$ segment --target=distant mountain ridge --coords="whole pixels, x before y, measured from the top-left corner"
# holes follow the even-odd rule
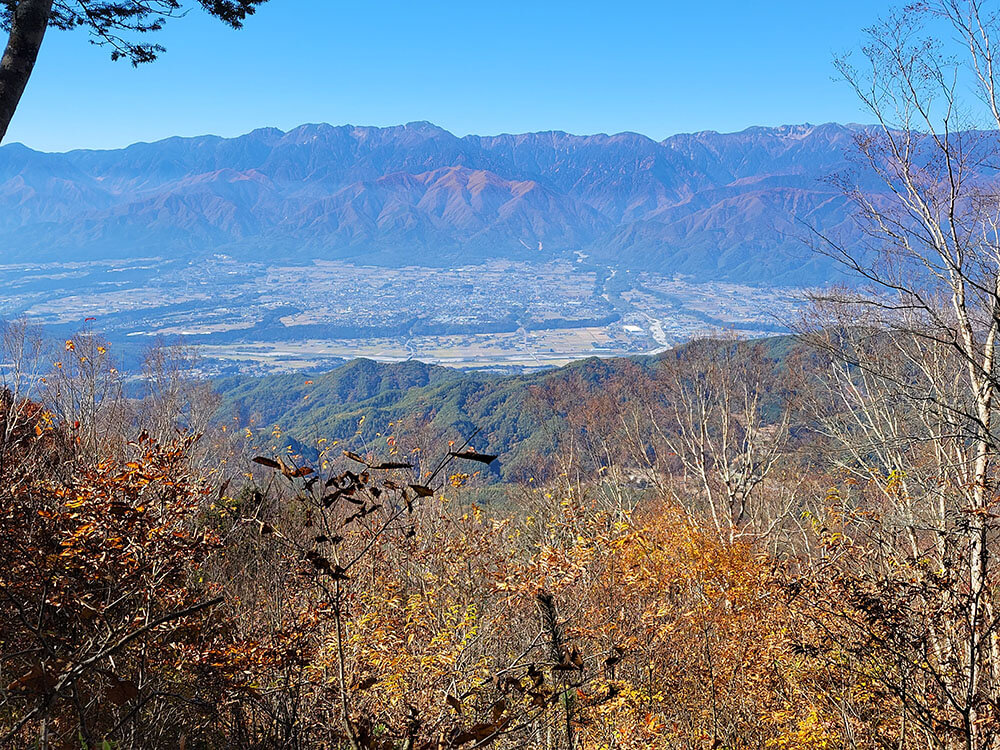
[[[659,142],[638,134],[576,136],[561,132],[459,137],[428,122],[392,127],[304,125],[287,132],[267,127],[233,139],[214,136],[174,138],[107,151],[37,152],[18,144],[0,147],[0,250],[7,261],[151,255],[202,256],[218,251],[245,258],[323,258],[392,265],[441,265],[492,258],[548,259],[582,251],[596,262],[717,279],[817,284],[830,275],[830,265],[810,252],[802,240],[811,225],[833,233],[851,232],[850,209],[844,196],[824,178],[846,168],[858,126],[831,125],[754,128],[731,134],[704,132],[673,136]]]

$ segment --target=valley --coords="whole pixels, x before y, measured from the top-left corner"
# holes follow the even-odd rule
[[[419,266],[390,268],[325,260],[268,263],[240,261],[218,252],[196,260],[150,258],[116,261],[0,265],[0,317],[24,317],[67,336],[82,328],[95,330],[135,357],[157,339],[197,347],[205,376],[322,369],[359,356],[390,363],[412,359],[464,369],[529,370],[562,365],[589,356],[616,356],[653,353],[700,336],[734,329],[749,337],[787,331],[802,298],[802,290],[693,279],[650,272],[638,273],[592,265],[581,254],[562,260],[537,262],[497,260],[445,269]]]
[[[1000,0],[857,3],[345,3],[257,0],[0,0],[0,351],[0,750],[1000,750]]]
[[[656,141],[635,133],[579,135],[551,132],[459,137],[426,121],[391,127],[309,124],[286,131],[264,128],[233,138],[174,138],[107,151],[38,152],[15,143],[0,147],[0,320],[25,316],[66,337],[82,328],[106,335],[130,370],[153,341],[184,342],[198,349],[204,376],[324,370],[356,356],[391,362],[415,359],[462,369],[534,370],[587,358],[656,353],[698,337],[733,330],[749,336],[787,333],[807,289],[844,281],[838,263],[811,248],[810,226],[854,244],[859,236],[851,202],[825,178],[843,168],[860,126],[825,124],[683,134]]]

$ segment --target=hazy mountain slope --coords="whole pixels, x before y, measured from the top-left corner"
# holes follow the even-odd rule
[[[579,249],[602,261],[713,278],[761,278],[810,282],[823,280],[830,269],[813,257],[802,242],[811,224],[826,231],[850,229],[849,207],[826,177],[847,168],[854,128],[837,125],[754,128],[733,135],[708,132],[676,136],[659,143],[637,134],[578,136],[557,132],[460,138],[427,122],[388,128],[305,125],[288,132],[264,128],[236,138],[176,138],[114,150],[44,154],[16,144],[0,147],[0,246],[7,260],[160,254],[187,256],[223,251],[239,257],[313,256],[363,259],[372,262],[441,264],[456,258],[513,257],[552,258]]]
[[[279,222],[268,234],[276,244],[291,238],[297,246],[324,251],[326,255],[363,256],[373,251],[396,252],[400,262],[418,262],[421,248],[432,248],[444,257],[460,250],[507,256],[524,254],[523,236],[564,251],[586,246],[611,226],[611,222],[592,207],[546,188],[533,181],[507,181],[490,172],[450,166],[418,174],[398,172],[367,182],[355,183],[337,191],[334,195],[307,204],[298,212]],[[437,262],[432,254],[426,261]]]

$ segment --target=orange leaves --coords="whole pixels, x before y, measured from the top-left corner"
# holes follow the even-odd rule
[[[657,734],[665,727],[665,723],[661,717],[653,713],[647,713],[644,718],[643,729],[648,733],[653,735]]]
[[[785,653],[784,627],[788,617],[767,560],[746,544],[724,544],[695,530],[672,508],[660,506],[622,521],[571,495],[561,500],[552,498],[545,515],[538,509],[512,526],[511,539],[533,539],[532,544],[506,565],[496,587],[506,593],[505,603],[515,609],[540,590],[549,592],[559,601],[559,613],[570,612],[562,629],[569,641],[550,663],[553,675],[605,679],[578,695],[578,708],[586,718],[579,730],[588,745],[642,748],[655,744],[712,743],[714,712],[728,712],[744,738],[770,737],[769,709],[784,691],[795,690],[779,672]],[[683,723],[670,720],[683,713]]]
[[[462,485],[472,477],[452,466],[407,486],[405,477],[426,476],[427,467],[345,452],[347,470],[336,474],[334,457],[308,468],[292,453],[256,457],[247,487],[198,482],[184,471],[184,445],[157,446],[147,437],[129,445],[127,457],[79,468],[72,480],[40,482],[18,525],[0,533],[0,540],[28,534],[31,554],[0,573],[4,588],[40,606],[54,652],[78,659],[78,649],[213,596],[225,584],[228,598],[218,609],[157,626],[105,659],[81,688],[110,725],[158,691],[177,685],[218,715],[196,717],[196,722],[234,721],[236,704],[244,716],[294,715],[305,747],[331,741],[331,724],[340,727],[344,703],[361,747],[400,745],[443,748],[567,746],[640,750],[652,747],[710,747],[718,737],[732,738],[732,746],[763,746],[777,736],[801,734],[801,747],[830,729],[809,719],[810,685],[819,681],[788,648],[787,633],[793,623],[771,578],[771,561],[750,545],[726,544],[699,531],[672,507],[652,504],[629,514],[607,502],[607,496],[545,485],[523,490],[523,504],[419,503],[445,481]],[[65,673],[72,663],[44,672],[34,671],[33,634],[17,624],[23,656],[11,660],[21,701]],[[449,456],[486,465],[493,457],[464,449]],[[224,499],[231,516],[215,513]],[[216,533],[230,541],[221,550]]]
[[[25,670],[14,686],[30,709],[40,692],[58,693],[45,699],[55,724],[64,710],[77,715],[67,700],[74,692],[83,696],[91,725],[97,730],[119,708],[138,698],[138,686],[117,670],[129,667],[136,653],[179,674],[175,659],[192,645],[171,622],[157,620],[165,613],[182,609],[201,598],[204,588],[195,583],[194,571],[219,545],[213,533],[198,523],[206,489],[187,475],[178,459],[191,443],[181,438],[176,444],[162,447],[146,442],[129,460],[79,461],[60,472],[49,472],[44,464],[31,464],[14,491],[8,485],[0,495],[4,505],[0,518],[0,551],[6,562],[0,569],[0,586],[7,596],[0,606],[0,625],[10,670]],[[30,661],[40,651],[54,656],[42,664]],[[33,612],[29,628],[20,612]],[[157,625],[143,631],[145,622]],[[145,681],[154,673],[147,668]]]

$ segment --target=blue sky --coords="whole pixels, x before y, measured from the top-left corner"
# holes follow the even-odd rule
[[[176,21],[159,37],[169,50],[158,62],[138,68],[110,61],[105,50],[91,46],[82,32],[50,32],[7,139],[45,150],[114,147],[176,135],[236,135],[261,126],[293,127],[305,122],[387,125],[427,119],[460,135],[559,129],[577,133],[637,131],[658,139],[674,133],[710,129],[730,132],[752,125],[865,120],[847,87],[833,80],[832,55],[859,46],[862,30],[891,6],[882,0],[683,0],[601,2],[550,0],[503,2],[341,2],[334,0],[270,0],[241,32],[232,31],[198,12]]]

